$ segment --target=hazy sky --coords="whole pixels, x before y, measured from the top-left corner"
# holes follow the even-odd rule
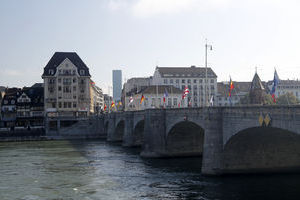
[[[281,79],[295,79],[300,78],[300,1],[294,0],[251,0],[247,1],[239,0],[75,0],[0,0],[0,85],[9,86],[29,86],[36,82],[42,82],[41,75],[45,66],[55,51],[76,51],[89,68],[93,79],[106,92],[108,87],[111,83],[113,69],[122,69],[124,78],[153,75],[155,66],[204,66],[204,53],[205,37],[213,47],[213,51],[208,52],[208,63],[218,75],[218,81],[229,81],[229,74],[235,81],[250,81],[254,74],[256,66],[262,80],[272,80],[275,66]]]

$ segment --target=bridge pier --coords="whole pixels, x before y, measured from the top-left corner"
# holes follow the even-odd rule
[[[111,142],[115,142],[118,141],[116,137],[115,136],[115,129],[116,123],[115,125],[116,117],[115,113],[110,113],[112,114],[108,115],[108,119],[109,121],[107,131],[107,141]]]
[[[134,113],[132,112],[128,112],[126,113],[125,114],[125,127],[123,139],[122,146],[127,147],[135,146],[134,145],[134,141],[133,132],[134,126],[133,128],[134,120]]]
[[[165,122],[166,124],[165,115],[166,110],[146,110],[145,113],[145,117],[144,138],[144,142],[142,146],[142,150],[141,155],[143,157],[149,157],[153,158],[158,157],[162,157],[166,156],[165,148],[166,146],[166,142],[165,133],[166,129]]]
[[[222,173],[222,162],[223,140],[223,135],[222,116],[221,112],[214,112],[213,115],[209,111],[207,119],[205,121],[205,129],[204,144],[202,162],[202,173],[208,175],[217,175]]]

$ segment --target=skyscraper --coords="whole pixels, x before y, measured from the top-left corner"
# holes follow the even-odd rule
[[[114,70],[112,71],[113,73],[113,98],[115,101],[119,101],[121,100],[122,84],[122,71],[120,70]]]

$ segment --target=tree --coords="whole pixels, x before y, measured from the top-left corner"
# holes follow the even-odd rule
[[[276,104],[273,101],[272,96],[270,94],[264,93],[263,92],[263,97],[264,105],[271,105]],[[248,92],[244,97],[240,99],[239,105],[246,105],[250,104],[250,97]]]
[[[288,105],[299,104],[300,102],[294,94],[290,92],[289,92],[285,94],[280,96],[276,99],[276,104],[281,105]]]

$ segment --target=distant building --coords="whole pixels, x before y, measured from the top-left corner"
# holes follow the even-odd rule
[[[110,107],[113,100],[113,98],[107,94],[104,94],[104,107],[102,108],[105,108],[106,106],[105,112],[109,112],[110,111]]]
[[[122,71],[120,70],[114,70],[112,71],[113,75],[113,99],[117,102],[121,100],[122,88]]]
[[[130,102],[130,96],[127,96],[125,101],[125,105],[127,105],[125,110],[141,110],[153,108],[178,108],[179,103],[181,107],[182,101],[182,91],[179,89],[172,86],[162,85],[158,85],[160,86],[150,86],[146,88],[138,93],[134,95],[132,95],[133,100],[134,101]],[[141,100],[142,95],[144,96],[144,100],[141,104]],[[164,95],[168,95],[165,98],[165,103],[164,100]]]
[[[16,126],[30,127],[43,126],[44,126],[44,89],[43,84],[37,83],[30,87],[24,87],[22,90],[17,93],[16,112],[17,112],[16,119]]]
[[[152,85],[171,85],[183,91],[186,86],[189,88],[190,92],[186,101],[191,102],[191,107],[196,107],[208,105],[209,100],[212,96],[216,98],[217,92],[217,76],[214,71],[210,68],[204,68],[193,66],[189,67],[156,67],[151,84]],[[205,83],[206,77],[206,71],[207,73],[207,80]]]
[[[1,114],[2,120],[4,127],[8,127],[11,128],[15,127],[16,120],[17,114],[16,104],[17,100],[17,96],[21,90],[20,88],[6,88],[4,97],[3,98],[1,104]]]
[[[214,100],[214,106],[233,106],[241,102],[239,101],[248,94],[250,89],[251,83],[252,82],[233,82],[234,88],[231,93],[231,99],[229,96],[229,91],[230,85],[229,87],[229,82],[218,82],[217,85],[218,86],[217,95],[215,99]]]
[[[101,110],[104,106],[104,98],[103,94],[102,89],[95,85],[95,84],[91,79],[90,84],[90,88],[91,100],[90,113],[97,114],[99,114]]]
[[[122,103],[124,107],[125,110],[127,110],[128,104],[125,103],[125,99],[127,99],[131,96],[135,96],[134,95],[139,93],[143,90],[150,86],[151,78],[152,77],[138,77],[134,78],[128,79],[126,83],[124,83],[122,91]]]
[[[44,94],[45,112],[51,114],[51,116],[67,116],[76,117],[74,116],[85,117],[90,114],[91,101],[90,86],[90,76],[89,69],[86,65],[81,59],[75,52],[56,52],[52,57],[45,67],[42,77],[44,80]]]
[[[276,88],[275,92],[275,96],[278,97],[287,93],[291,93],[297,97],[300,101],[300,81],[298,80],[280,80],[277,87]],[[272,87],[273,81],[268,81],[267,86],[270,91],[271,91]]]
[[[257,73],[256,72],[251,83],[249,94],[250,104],[257,104],[259,105],[264,104],[264,99],[265,89]]]

